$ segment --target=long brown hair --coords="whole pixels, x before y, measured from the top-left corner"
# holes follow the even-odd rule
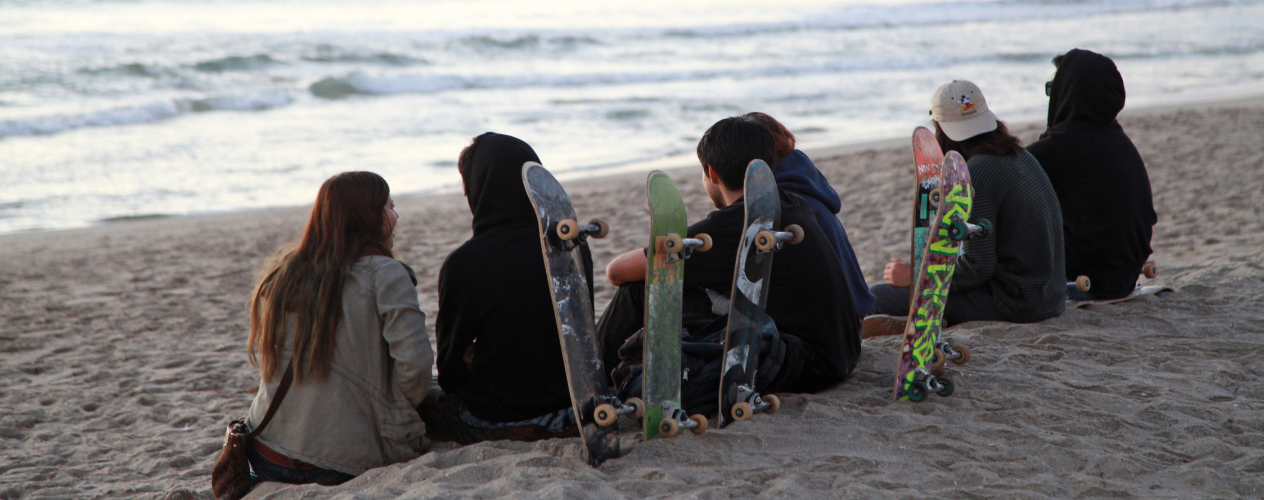
[[[935,122],[935,136],[943,152],[956,151],[966,160],[978,154],[1000,156],[1016,156],[1023,151],[1022,141],[1010,134],[1004,122],[997,120],[997,128],[993,131],[984,133],[971,137],[959,142],[951,140],[942,130],[938,122]]]
[[[363,255],[392,256],[390,237],[385,230],[385,206],[389,199],[389,186],[383,178],[371,172],[344,172],[328,179],[321,186],[301,240],[296,247],[280,249],[257,273],[257,284],[250,302],[250,331],[247,346],[251,363],[259,367],[264,380],[271,380],[278,374],[287,313],[295,313],[295,329],[291,349],[295,365],[294,382],[299,383],[305,373],[321,381],[327,377],[332,363],[336,330],[342,319],[342,291],[350,266]]]
[[[782,124],[771,116],[761,112],[752,112],[741,116],[764,126],[772,134],[776,144],[776,158],[770,162],[770,166],[780,161],[780,160],[794,151],[796,144],[795,136]]]

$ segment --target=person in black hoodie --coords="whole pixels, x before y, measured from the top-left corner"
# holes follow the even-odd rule
[[[798,245],[785,245],[773,259],[766,310],[775,327],[760,340],[760,365],[755,388],[761,392],[817,392],[845,379],[855,368],[861,350],[859,334],[860,319],[835,248],[818,223],[810,205],[798,195],[779,189],[781,212],[779,228],[798,223],[806,235]],[[713,246],[708,252],[695,252],[684,264],[684,305],[687,334],[682,345],[682,365],[686,370],[681,403],[689,413],[716,413],[723,338],[734,271],[744,227],[743,181],[748,163],[754,159],[776,159],[775,139],[763,125],[739,116],[717,121],[703,136],[697,148],[707,193],[718,209],[688,228],[688,237],[704,232],[712,237]],[[640,335],[643,321],[646,256],[644,249],[636,249],[616,257],[606,269],[609,282],[620,287],[597,326],[607,367],[618,365],[614,375],[622,396],[639,395]]]
[[[811,207],[822,230],[829,239],[837,253],[859,317],[869,314],[875,300],[874,295],[870,292],[863,273],[845,230],[837,216],[841,209],[842,203],[840,197],[822,173],[804,152],[795,148],[796,138],[783,124],[765,113],[753,112],[741,116],[765,126],[774,137],[777,157],[771,166],[778,188],[799,195]]]
[[[524,162],[540,160],[530,146],[517,138],[489,132],[475,138],[459,157],[458,166],[473,219],[473,237],[446,257],[438,278],[439,306],[436,321],[438,383],[444,394],[419,407],[431,439],[454,441],[464,444],[493,439],[531,440],[577,435],[547,275],[541,252],[538,223],[522,181],[521,170]],[[579,247],[588,272],[585,278],[592,284],[592,258],[586,244]]]
[[[1049,98],[1047,130],[1028,149],[1044,169],[1059,199],[1063,218],[1066,278],[1072,280],[1081,275],[1089,276],[1092,289],[1086,293],[1072,292],[1076,299],[1111,299],[1128,295],[1135,287],[1138,275],[1151,252],[1152,229],[1157,220],[1152,201],[1152,193],[1145,165],[1137,150],[1115,118],[1125,105],[1124,82],[1114,63],[1107,57],[1087,50],[1076,49],[1055,58],[1056,75],[1046,88]]]

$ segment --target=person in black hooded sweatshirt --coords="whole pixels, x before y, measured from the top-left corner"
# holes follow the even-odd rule
[[[1066,277],[1070,281],[1083,274],[1090,278],[1093,288],[1086,294],[1072,292],[1076,299],[1110,299],[1126,296],[1133,290],[1142,267],[1152,251],[1150,241],[1157,216],[1153,208],[1151,188],[1144,163],[1137,150],[1115,118],[1125,105],[1124,82],[1114,63],[1107,57],[1087,50],[1075,49],[1054,59],[1057,70],[1047,89],[1049,95],[1048,128],[1028,149],[1044,169],[1058,197],[1063,217]]]
[[[542,259],[537,220],[522,181],[521,170],[524,162],[540,160],[530,146],[517,138],[489,132],[475,138],[459,157],[458,166],[473,219],[473,237],[446,257],[438,278],[439,303],[436,324],[438,383],[444,394],[420,407],[430,439],[469,443],[497,439],[530,440],[577,435],[546,270]],[[592,261],[587,245],[579,247],[587,269],[586,279],[592,284]]]

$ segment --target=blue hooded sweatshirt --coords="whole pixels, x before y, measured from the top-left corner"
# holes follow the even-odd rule
[[[857,313],[862,317],[868,314],[876,298],[870,291],[844,228],[836,215],[841,210],[841,201],[837,193],[807,155],[799,150],[795,150],[779,161],[773,168],[774,177],[779,188],[796,194],[805,199],[812,208],[819,225],[829,238],[839,257],[848,286],[854,299]]]

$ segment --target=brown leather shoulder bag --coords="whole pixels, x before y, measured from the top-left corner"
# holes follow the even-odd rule
[[[267,411],[263,419],[255,429],[249,430],[245,418],[234,420],[227,426],[225,443],[214,465],[212,472],[212,492],[216,500],[239,500],[252,490],[248,452],[252,441],[267,425],[273,417],[290,386],[293,376],[293,363],[291,362],[284,373]]]

